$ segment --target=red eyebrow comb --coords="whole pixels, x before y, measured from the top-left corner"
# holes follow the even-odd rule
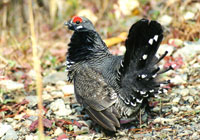
[[[82,21],[82,18],[78,16],[73,16],[72,19],[73,23],[76,23],[78,20],[81,24]]]

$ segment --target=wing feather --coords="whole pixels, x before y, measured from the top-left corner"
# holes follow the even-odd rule
[[[118,100],[117,95],[117,94],[105,81],[101,74],[93,69],[87,66],[83,66],[78,73],[78,75],[75,75],[74,82],[75,90],[75,94],[78,102],[83,105],[86,109],[90,117],[100,125],[105,128],[111,131],[116,131],[116,127],[120,127],[120,125],[118,119],[119,116],[117,110],[113,107],[114,103]]]

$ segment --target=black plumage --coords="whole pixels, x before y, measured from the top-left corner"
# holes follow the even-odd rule
[[[69,29],[74,31],[70,41],[67,56],[67,62],[66,60],[69,81],[74,82],[75,94],[77,101],[84,107],[91,118],[101,126],[111,131],[116,131],[116,128],[120,127],[120,120],[127,119],[131,120],[136,116],[141,108],[148,107],[148,99],[166,91],[162,86],[164,84],[169,82],[160,82],[158,79],[158,75],[173,68],[162,71],[155,65],[166,56],[167,52],[159,58],[155,56],[163,37],[163,31],[161,26],[158,22],[145,19],[143,19],[133,24],[129,31],[129,34],[125,43],[126,51],[124,56],[115,56],[110,53],[105,43],[104,43],[92,24],[86,17],[77,17],[77,16],[65,23]]]

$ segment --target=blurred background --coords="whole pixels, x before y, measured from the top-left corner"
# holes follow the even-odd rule
[[[200,62],[200,0],[32,0],[32,5],[37,46],[38,52],[37,56],[41,63],[41,73],[43,80],[43,93],[42,97],[44,101],[43,107],[47,113],[45,117],[47,118],[44,123],[45,128],[45,133],[51,135],[60,127],[68,132],[70,136],[74,136],[75,131],[82,120],[79,120],[81,115],[81,109],[74,98],[73,92],[73,86],[66,82],[67,76],[64,70],[63,64],[65,60],[69,41],[72,34],[64,25],[64,22],[72,18],[74,15],[85,16],[92,21],[96,29],[106,43],[112,53],[118,55],[124,54],[125,49],[124,44],[128,31],[132,24],[142,18],[147,18],[152,20],[156,20],[162,24],[164,29],[164,38],[160,52],[161,54],[167,50],[170,52],[163,62],[164,68],[176,63],[175,71],[170,72],[162,78],[169,79],[174,83],[169,87],[175,87],[169,96],[163,98],[166,100],[170,98],[167,102],[177,103],[181,100],[179,93],[187,98],[176,108],[172,108],[173,113],[179,112],[179,108],[184,107],[189,104],[193,108],[200,108],[199,104]],[[29,120],[28,124],[24,121],[19,121],[37,114],[37,108],[36,83],[36,73],[34,69],[32,43],[31,39],[29,5],[27,0],[0,0],[0,118],[4,122],[12,124],[13,128],[18,131],[22,139],[32,131],[34,136],[37,128],[37,119]],[[76,118],[79,122],[72,126],[71,121],[64,122],[60,122],[54,119],[61,116],[69,116],[69,120]],[[61,105],[61,111],[55,111],[56,105]],[[63,133],[62,132],[51,136],[55,137]],[[180,124],[177,130],[184,125]],[[50,116],[53,111],[55,116]],[[1,127],[0,132],[6,127]],[[194,128],[195,132],[200,128]],[[188,111],[187,107],[183,112]],[[61,123],[65,124],[64,129]],[[190,92],[193,96],[188,96]],[[52,122],[57,125],[52,126]],[[199,120],[198,115],[196,120]],[[139,131],[146,131],[142,129]]]
[[[164,26],[166,35],[165,36],[164,43],[168,43],[169,39],[177,38],[181,40],[186,40],[195,41],[199,39],[200,35],[200,2],[197,0],[125,0],[98,0],[100,1],[92,0],[32,0],[35,22],[35,30],[39,47],[39,55],[41,59],[43,71],[46,71],[46,68],[53,68],[65,60],[65,55],[71,32],[63,26],[64,21],[69,20],[72,16],[77,15],[87,16],[95,25],[98,32],[99,32],[103,39],[106,39],[120,35],[123,32],[127,32],[131,25],[139,19],[146,18],[157,20]],[[28,4],[28,0],[1,0],[0,3],[0,59],[1,63],[0,68],[1,69],[0,74],[6,76],[10,76],[11,70],[17,68],[23,69],[29,71],[32,66],[32,59],[29,24]],[[114,39],[114,43],[109,44],[109,46],[120,46],[123,39],[118,41]],[[117,54],[121,52],[112,51]]]

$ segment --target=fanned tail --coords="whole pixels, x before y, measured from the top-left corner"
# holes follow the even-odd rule
[[[167,50],[159,59],[155,56],[161,42],[163,38],[163,31],[162,27],[158,22],[154,21],[150,21],[146,19],[142,19],[133,25],[130,30],[128,37],[125,43],[126,51],[119,70],[118,73],[118,80],[120,85],[124,92],[120,96],[124,103],[131,106],[135,106],[142,103],[144,99],[151,97],[157,97],[161,93],[167,92],[167,90],[162,86],[169,83],[169,81],[159,82],[158,83],[157,76],[167,71],[174,68],[170,67],[160,71],[160,68],[155,65],[160,62],[167,54]]]

